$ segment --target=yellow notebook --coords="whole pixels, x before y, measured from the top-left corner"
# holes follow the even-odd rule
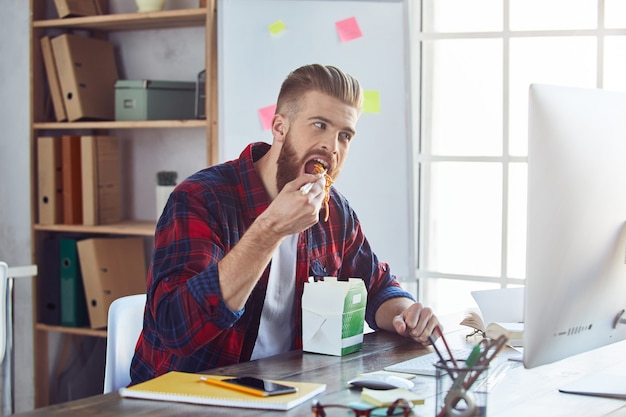
[[[231,378],[229,376],[207,375],[172,371],[153,379],[130,387],[120,389],[119,394],[124,397],[145,399],[221,406],[275,410],[288,410],[325,391],[327,385],[318,383],[284,381],[272,380],[276,383],[297,387],[296,393],[264,397],[245,393],[227,388],[208,384],[199,378],[203,377],[217,379]]]

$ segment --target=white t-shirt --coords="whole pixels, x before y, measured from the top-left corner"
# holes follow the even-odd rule
[[[283,240],[273,256],[270,270],[266,295],[262,312],[257,339],[252,353],[251,360],[271,356],[289,351],[292,345],[295,323],[293,311],[294,303],[296,264],[298,233],[289,236]]]

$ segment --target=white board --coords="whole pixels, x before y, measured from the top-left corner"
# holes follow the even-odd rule
[[[408,7],[404,0],[218,0],[218,47],[219,159],[224,161],[236,158],[247,144],[256,141],[272,142],[270,130],[264,130],[258,113],[259,109],[275,104],[281,84],[289,72],[305,64],[318,63],[336,66],[359,79],[364,90],[379,92],[380,112],[363,112],[357,125],[357,135],[352,142],[350,152],[336,186],[348,199],[359,217],[366,235],[379,259],[390,263],[392,272],[401,279],[414,278],[415,260],[413,197],[418,194],[414,189],[411,142],[408,30]],[[353,17],[362,33],[360,37],[347,41],[341,39],[336,23]],[[279,21],[284,25],[284,30],[274,34],[268,28]]]

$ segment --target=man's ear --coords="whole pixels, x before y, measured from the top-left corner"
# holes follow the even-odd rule
[[[285,136],[287,133],[288,127],[288,123],[284,115],[280,114],[275,114],[272,121],[272,133],[274,140],[279,141],[284,141]]]

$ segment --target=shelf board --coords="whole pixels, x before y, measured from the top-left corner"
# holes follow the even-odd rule
[[[91,129],[139,129],[162,128],[204,128],[208,125],[205,119],[192,119],[190,120],[160,120],[138,121],[91,121],[69,122],[38,122],[34,123],[34,129],[60,130]]]
[[[36,323],[35,328],[40,331],[47,331],[86,336],[100,337],[107,338],[107,329],[93,329],[85,327],[75,327],[57,326],[40,323]]]
[[[154,12],[138,13],[114,14],[72,18],[39,20],[33,22],[33,28],[55,28],[78,29],[93,29],[111,31],[121,31],[155,29],[164,28],[177,28],[197,26],[206,26],[207,8],[193,8],[189,9],[171,10]]]
[[[156,221],[126,221],[119,223],[104,225],[89,226],[83,225],[66,225],[62,224],[46,225],[35,224],[33,228],[37,231],[64,232],[69,233],[71,232],[80,233],[111,234],[141,236],[146,236],[153,237],[156,225]]]

